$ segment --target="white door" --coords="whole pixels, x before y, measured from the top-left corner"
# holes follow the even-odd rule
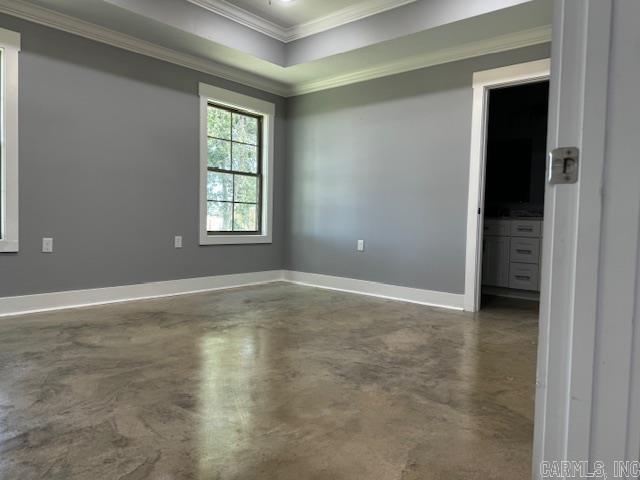
[[[640,264],[638,258],[640,222],[640,96],[637,89],[640,82],[640,63],[638,53],[640,42],[640,3],[636,0],[557,0],[554,4],[553,46],[551,75],[549,148],[572,146],[580,148],[580,178],[576,184],[547,186],[543,250],[541,305],[533,469],[535,479],[543,479],[542,462],[569,461],[603,462],[608,478],[615,478],[615,461],[638,460],[640,445],[640,385],[639,378]]]

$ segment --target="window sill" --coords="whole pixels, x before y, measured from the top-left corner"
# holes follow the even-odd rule
[[[19,246],[18,241],[2,240],[0,240],[0,253],[17,253],[19,250]]]
[[[203,235],[200,239],[200,245],[227,245],[250,244],[263,244],[272,243],[272,239],[271,235]]]

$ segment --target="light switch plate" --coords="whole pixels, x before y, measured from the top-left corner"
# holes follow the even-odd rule
[[[357,243],[357,249],[359,252],[363,252],[365,248],[364,244],[364,240],[358,240]]]
[[[48,237],[44,237],[42,240],[42,252],[45,253],[52,253],[53,251],[53,238]]]
[[[182,236],[175,236],[174,241],[174,247],[178,249],[183,247],[183,240]]]

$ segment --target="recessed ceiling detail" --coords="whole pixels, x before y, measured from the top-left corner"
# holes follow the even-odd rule
[[[186,0],[192,3],[257,31],[286,43],[329,30],[374,15],[415,2],[416,0],[365,0],[354,3],[348,0],[324,0],[320,2],[316,0],[296,0],[285,4],[279,0],[272,0],[271,4],[266,0]]]
[[[466,58],[544,43],[550,41],[552,0],[417,0],[402,7],[287,44],[193,4],[196,0],[85,0],[0,0],[0,12],[28,20],[151,57],[217,76],[282,96],[297,95],[354,83]],[[314,2],[328,8],[328,0],[295,0],[291,3],[273,0],[273,5],[285,9],[290,5]],[[346,0],[335,0],[331,8],[339,7]],[[264,2],[269,0],[232,0]]]

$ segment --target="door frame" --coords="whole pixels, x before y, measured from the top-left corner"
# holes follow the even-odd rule
[[[489,101],[489,92],[496,88],[532,83],[550,79],[550,58],[517,64],[499,68],[475,72],[473,76],[473,97],[469,184],[465,273],[464,311],[474,312],[479,309],[481,284],[482,266],[483,209],[485,190],[486,152],[486,139]]]

